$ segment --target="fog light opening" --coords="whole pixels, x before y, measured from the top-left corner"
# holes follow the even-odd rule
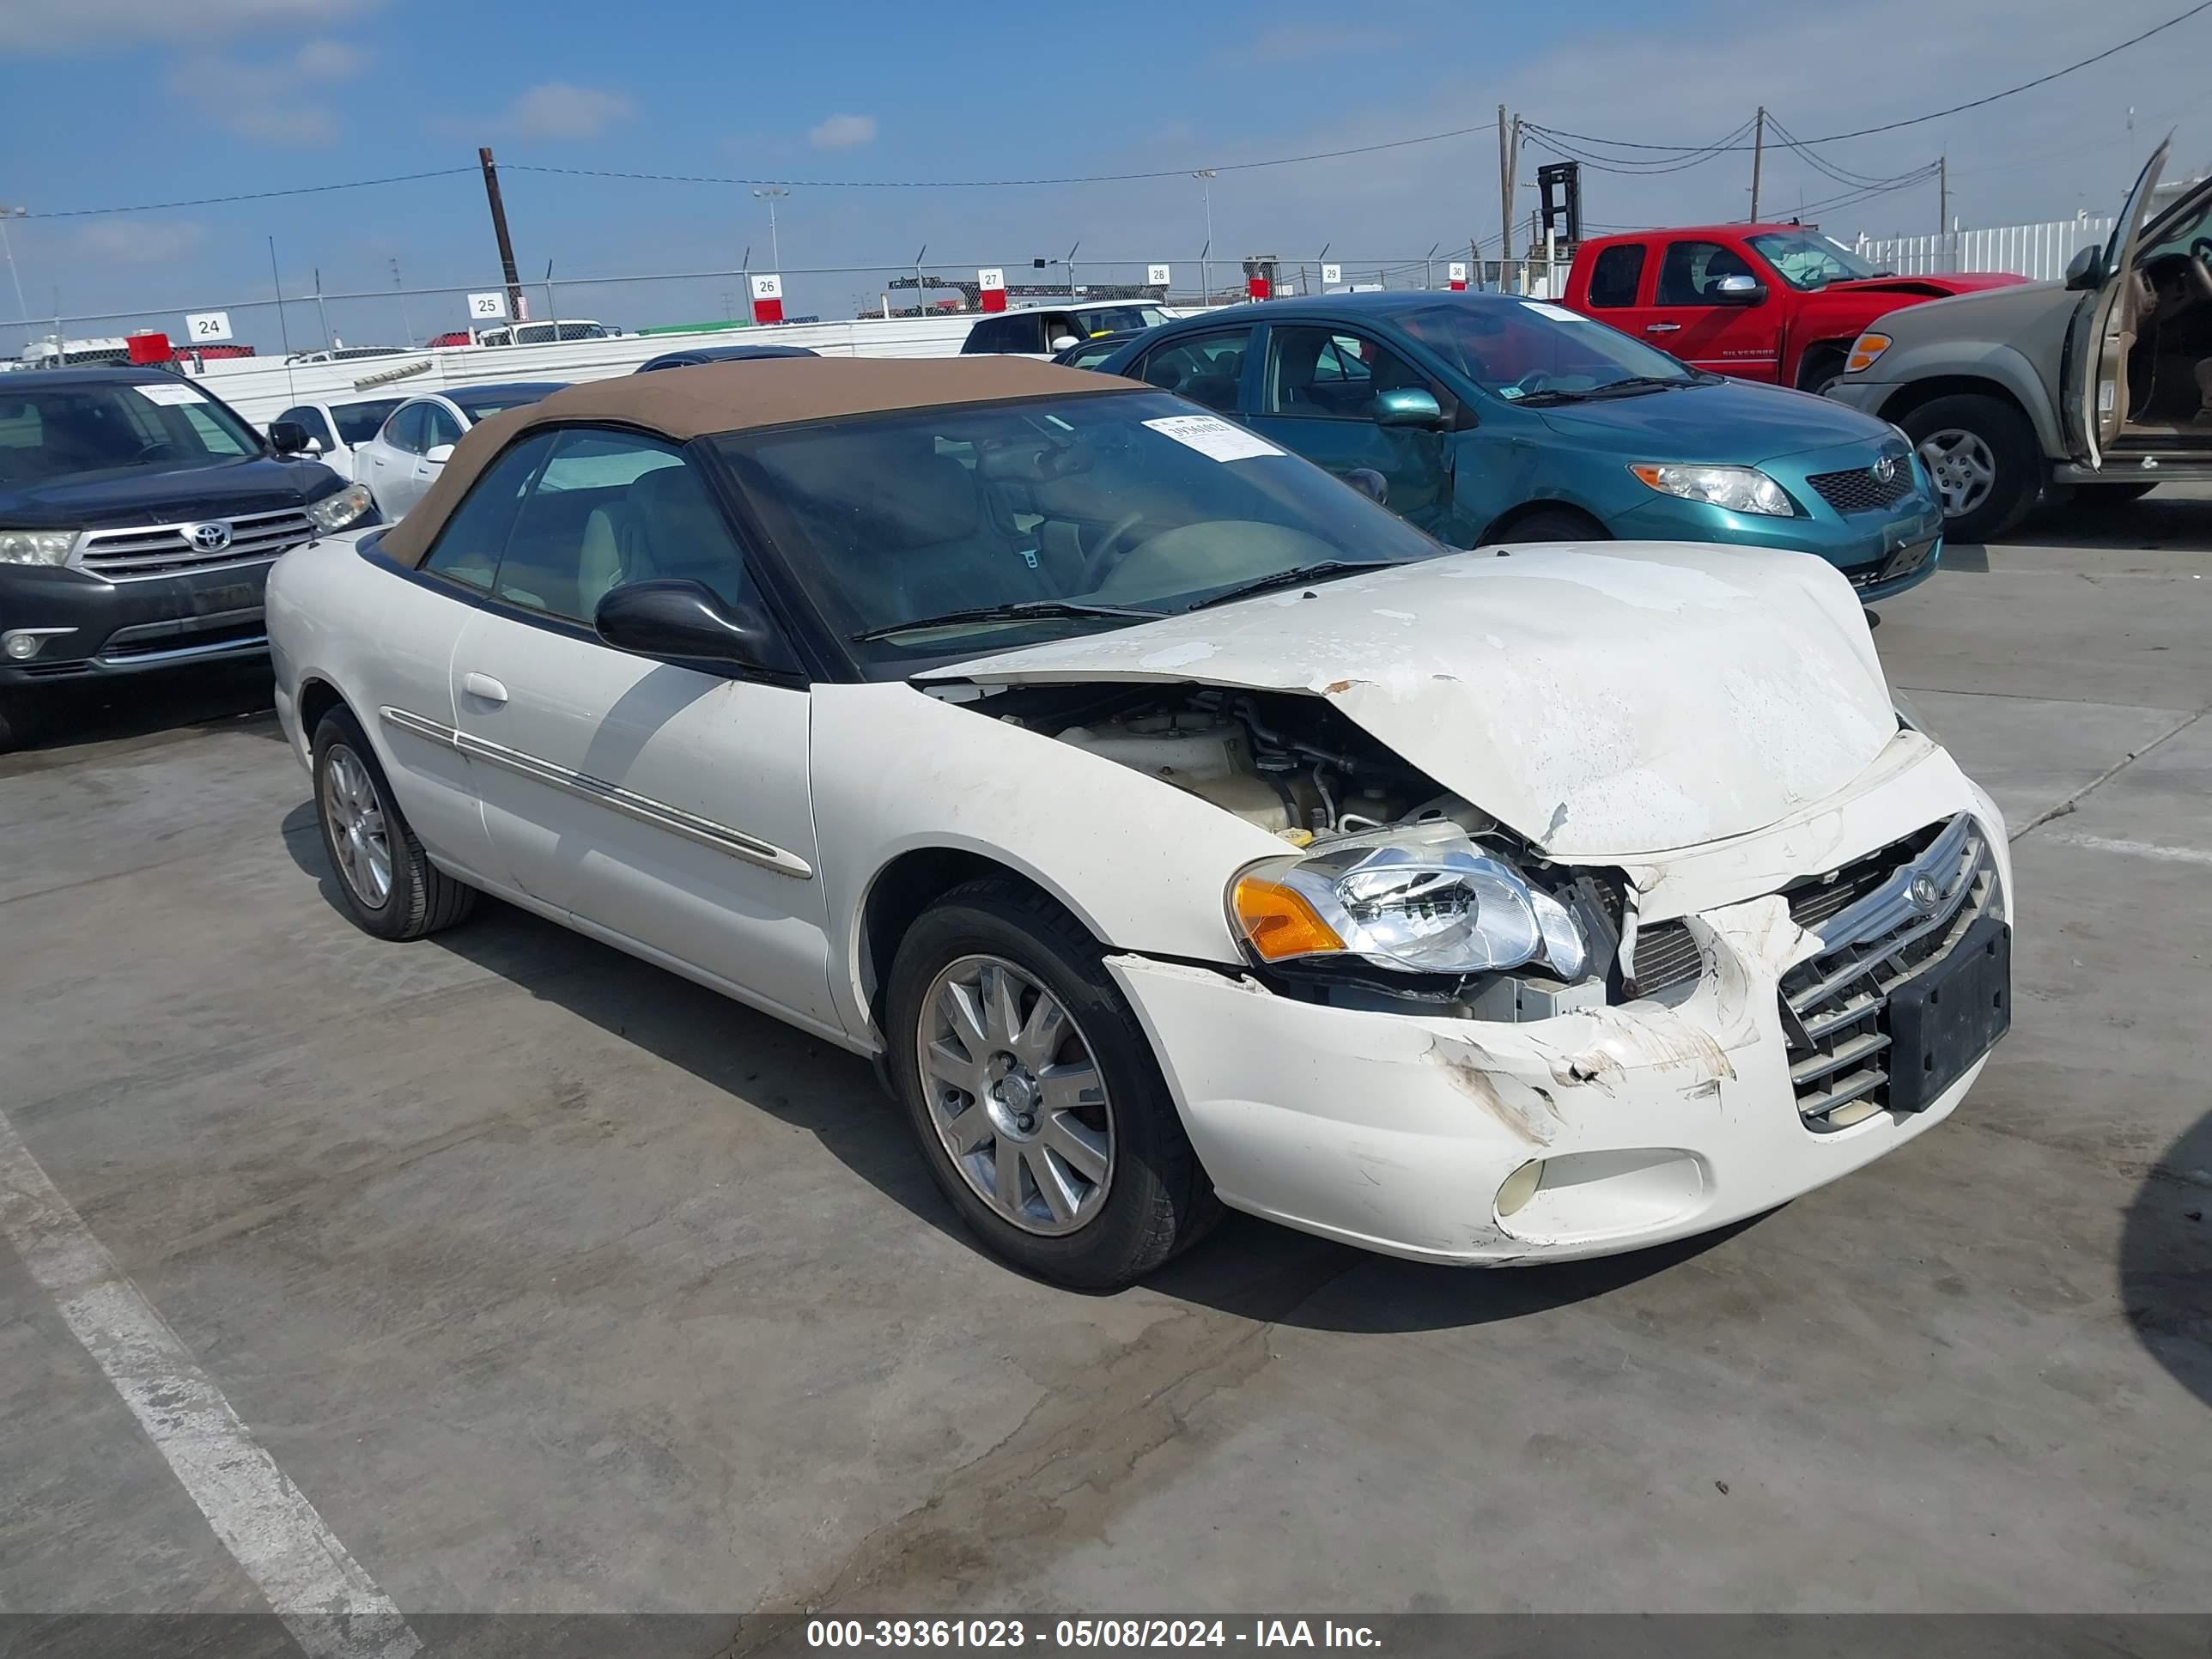
[[[4,649],[6,654],[10,659],[23,660],[34,656],[40,649],[44,642],[42,637],[25,633],[15,633],[6,636]]]
[[[1539,1190],[1544,1167],[1543,1159],[1527,1162],[1509,1175],[1498,1190],[1495,1203],[1496,1212],[1500,1218],[1510,1217],[1525,1206]]]

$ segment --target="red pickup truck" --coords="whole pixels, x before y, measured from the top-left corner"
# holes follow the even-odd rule
[[[2025,281],[2003,274],[1960,274],[1905,277],[1877,270],[1844,246],[1797,225],[1733,225],[1646,231],[1586,241],[1575,252],[1562,303],[1660,348],[1702,370],[1820,392],[1840,375],[1855,337],[1880,317],[1905,305]]]

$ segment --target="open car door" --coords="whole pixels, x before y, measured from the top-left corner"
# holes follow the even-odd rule
[[[2145,291],[2135,269],[2142,229],[2170,149],[2170,136],[2147,161],[2116,222],[2100,262],[2101,280],[2076,311],[2067,339],[2061,402],[2071,447],[2093,467],[2101,466],[2103,453],[2117,440],[2127,413],[2126,363],[2136,334]]]

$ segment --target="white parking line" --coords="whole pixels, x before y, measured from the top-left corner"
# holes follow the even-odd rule
[[[4,1114],[0,1112],[0,1224],[33,1275],[52,1296],[69,1328],[109,1379],[200,1510],[311,1659],[407,1659],[422,1650],[411,1628],[250,1432],[185,1346],[114,1261],[23,1146]]]
[[[2050,838],[2057,842],[2096,850],[2113,852],[2166,860],[2212,865],[2212,850],[2077,833],[2061,833]]]

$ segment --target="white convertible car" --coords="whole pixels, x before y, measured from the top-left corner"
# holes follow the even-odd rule
[[[1818,558],[1715,546],[1571,544],[1448,552],[1359,493],[1237,427],[1149,386],[1048,365],[976,357],[941,362],[771,361],[581,385],[477,426],[404,524],[295,550],[269,580],[279,711],[307,765],[344,908],[372,933],[404,941],[459,921],[482,891],[543,915],[880,1060],[940,1188],[989,1245],[1030,1270],[1086,1286],[1127,1283],[1199,1236],[1223,1204],[1378,1250],[1432,1261],[1498,1266],[1620,1251],[1717,1227],[1778,1205],[1893,1150],[1954,1109],[2009,1021],[2010,863],[1996,807],[1889,695],[1855,593]]]

